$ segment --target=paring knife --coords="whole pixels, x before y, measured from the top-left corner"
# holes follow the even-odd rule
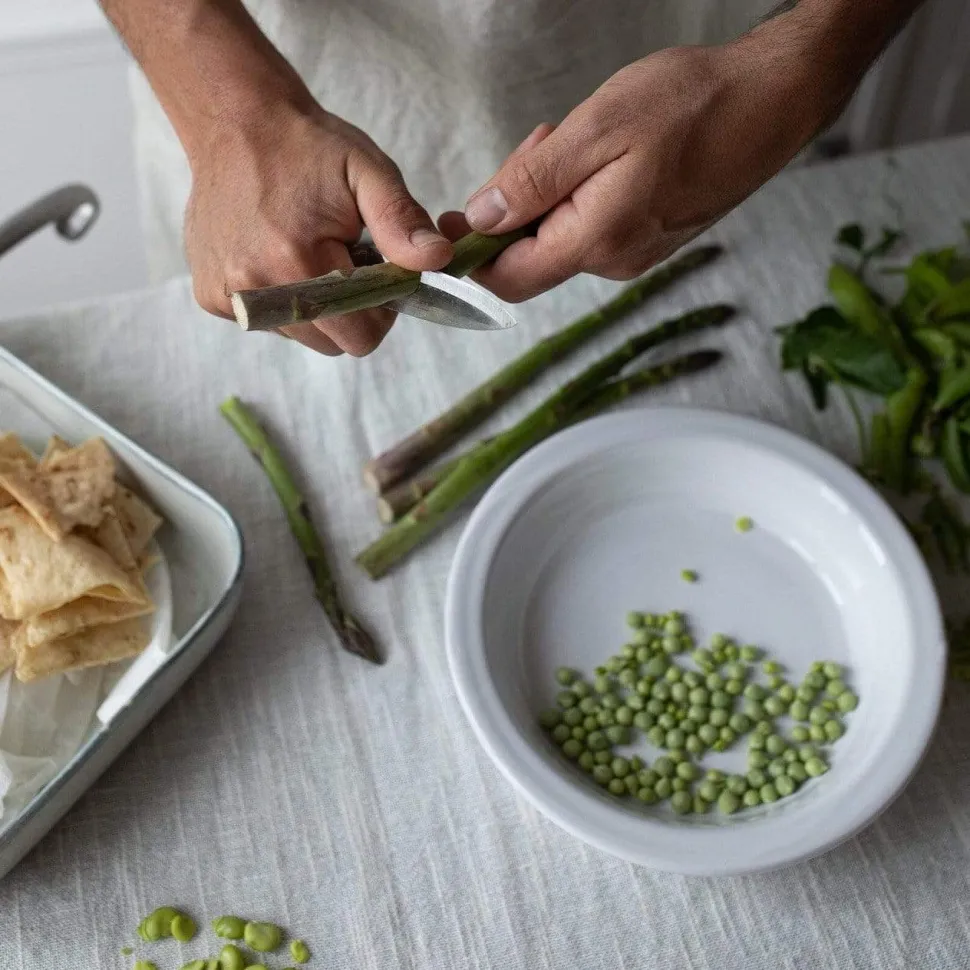
[[[268,330],[299,322],[339,315],[368,306],[380,306],[443,326],[476,331],[500,331],[515,326],[517,322],[507,306],[483,288],[466,279],[438,272],[415,273],[385,263],[373,247],[365,243],[352,247],[351,254],[358,268],[350,275],[337,271],[314,279],[233,293],[231,299],[236,320],[244,330]]]

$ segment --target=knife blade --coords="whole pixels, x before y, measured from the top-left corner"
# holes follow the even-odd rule
[[[384,263],[382,258],[371,245],[365,243],[352,247],[351,254],[357,268],[350,275],[338,271],[313,279],[233,293],[231,299],[236,320],[244,330],[271,330],[302,320],[321,319],[369,306],[383,306],[400,313],[447,327],[484,332],[504,330],[516,325],[517,321],[508,306],[481,287],[464,278],[457,278],[441,272],[412,273]],[[353,306],[333,300],[333,290],[348,291],[348,285],[368,295],[363,302],[351,295]],[[333,309],[321,313],[319,307],[324,302]]]

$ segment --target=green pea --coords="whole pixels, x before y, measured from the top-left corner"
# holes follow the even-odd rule
[[[657,719],[657,725],[667,731],[674,729],[678,722],[674,714],[666,712]]]
[[[158,970],[157,966],[153,961],[139,960],[134,963],[134,970]]]
[[[691,656],[694,662],[701,668],[709,668],[713,666],[713,660],[711,652],[702,648],[694,651]]]
[[[638,678],[636,670],[632,668],[627,668],[620,672],[617,679],[622,686],[629,688],[633,688],[637,682]]]
[[[704,678],[696,671],[688,670],[683,673],[682,681],[691,689],[701,686],[704,682]]]
[[[683,672],[680,667],[675,664],[670,664],[664,674],[664,679],[671,684],[675,684],[681,681],[683,674]]]
[[[637,611],[632,611],[627,613],[626,622],[628,626],[634,629],[641,628],[646,625],[646,616],[644,613]]]
[[[746,775],[747,781],[751,788],[756,789],[760,789],[768,781],[767,777],[763,771],[759,769],[752,769]]]
[[[736,713],[731,716],[728,723],[731,728],[739,735],[745,734],[750,730],[751,724],[750,719],[744,713]]]
[[[573,693],[580,699],[588,698],[593,692],[593,687],[581,679],[572,686]]]
[[[759,789],[759,794],[762,802],[768,804],[778,801],[779,795],[778,791],[773,783],[768,782]]]
[[[794,725],[791,730],[791,736],[793,740],[799,743],[803,743],[808,741],[810,736],[809,731],[807,728],[801,725]]]
[[[651,698],[646,705],[647,712],[654,716],[659,716],[665,712],[665,703],[659,699]]]
[[[716,666],[722,666],[727,660],[724,650],[718,649],[712,651],[712,657],[713,661]]]
[[[748,745],[749,751],[765,751],[765,736],[758,734],[751,734],[748,740]]]
[[[807,685],[803,684],[796,689],[796,699],[806,704],[810,704],[814,701],[818,691]]]
[[[696,724],[702,724],[708,721],[710,714],[710,709],[706,707],[697,705],[691,705],[688,709],[687,714],[689,719],[693,720]]]
[[[670,797],[673,791],[671,778],[663,777],[658,780],[655,786],[655,792],[660,799],[666,799]]]
[[[607,749],[596,751],[594,754],[594,761],[596,765],[609,765],[613,756],[612,751],[607,748]]]
[[[782,775],[775,778],[773,783],[775,788],[780,796],[785,797],[789,796],[795,792],[797,786],[795,782],[789,775]]]
[[[621,757],[615,757],[611,763],[610,767],[615,777],[621,778],[630,773],[631,769],[628,759]]]
[[[672,790],[675,792],[685,791],[689,791],[691,785],[685,780],[675,776],[671,781]]]
[[[242,939],[244,934],[245,925],[245,921],[238,917],[234,916],[221,916],[214,919],[211,924],[213,931],[216,936],[226,939],[235,940]]]
[[[787,774],[788,763],[783,758],[776,758],[770,762],[767,768],[767,773],[772,780]]]
[[[694,638],[687,634],[679,636],[679,649],[682,651],[690,651],[694,649],[696,644],[695,644]]]
[[[718,709],[728,709],[733,707],[733,700],[731,695],[725,691],[714,691],[710,697],[710,702],[712,707]]]
[[[262,964],[253,964],[247,966],[244,970],[267,970],[266,965]]]
[[[622,657],[610,657],[604,665],[608,673],[617,673],[625,667],[625,663]]]
[[[784,740],[778,734],[771,734],[766,737],[765,742],[765,750],[772,755],[778,755],[782,753],[787,746]]]
[[[688,697],[691,704],[702,706],[707,705],[711,696],[708,690],[703,687],[698,687],[690,690]]]
[[[752,645],[748,645],[741,647],[739,655],[741,660],[750,663],[754,662],[758,660],[761,652],[758,648]]]
[[[786,705],[790,705],[796,698],[796,690],[791,684],[783,683],[777,690],[777,695]]]
[[[594,768],[592,774],[594,781],[603,786],[608,785],[613,779],[613,774],[611,768],[606,764],[597,764]]]
[[[803,763],[807,763],[808,761],[818,757],[818,751],[814,745],[810,744],[804,744],[799,747],[798,752],[799,758]]]
[[[804,767],[807,774],[811,777],[817,777],[825,773],[829,768],[822,759],[816,757],[805,762]]]
[[[641,711],[634,714],[633,722],[636,727],[643,731],[647,731],[654,726],[655,720],[653,716],[645,711]]]
[[[698,770],[694,764],[685,761],[677,765],[676,770],[677,776],[687,781],[694,781],[698,776]]]
[[[662,747],[665,742],[666,733],[665,729],[657,725],[648,730],[646,735],[649,742],[656,747]]]
[[[786,705],[778,696],[771,696],[766,699],[763,706],[767,714],[773,717],[779,717],[786,711]]]
[[[592,731],[587,735],[586,742],[588,748],[594,752],[603,750],[609,747],[609,742],[603,731]],[[231,938],[237,939],[240,937],[232,937]]]
[[[699,794],[694,795],[692,809],[695,814],[704,814],[709,811],[712,803],[708,800],[704,798]]]
[[[601,694],[609,692],[612,686],[612,682],[608,676],[604,675],[598,675],[594,682],[594,686],[597,693]]]
[[[652,656],[652,652],[647,644],[643,644],[638,647],[635,658],[638,664],[642,665],[648,663]]]
[[[682,569],[680,575],[682,580],[688,583],[695,583],[698,579],[698,573],[691,569]]]
[[[718,801],[721,790],[719,786],[710,781],[704,781],[698,787],[698,794],[707,801],[711,803]]]
[[[645,768],[645,762],[641,757],[634,755],[629,760],[631,771],[638,772]]]
[[[710,745],[717,741],[719,737],[719,730],[714,724],[703,724],[698,730],[697,734],[700,740],[706,745]]]
[[[645,768],[637,772],[637,777],[642,787],[654,787],[660,776],[656,772],[651,769]]]
[[[630,743],[630,731],[628,727],[621,725],[614,725],[606,728],[605,733],[610,742],[615,745],[624,745]]]
[[[842,737],[844,730],[840,722],[832,718],[823,725],[826,737],[831,743]]]
[[[738,680],[744,681],[747,675],[747,668],[743,663],[732,662],[724,667],[724,674],[726,678]]]
[[[741,800],[737,795],[728,789],[720,794],[717,800],[718,810],[723,814],[730,815],[738,811],[741,806]]]
[[[820,707],[817,706],[811,709],[809,720],[812,725],[823,725],[829,718],[829,712]]]
[[[587,734],[599,730],[599,723],[597,718],[593,715],[587,715],[584,719],[581,726],[583,727]]]
[[[748,790],[748,784],[747,780],[744,776],[733,774],[728,777],[726,781],[726,789],[733,794],[740,797]]]
[[[682,648],[682,643],[680,637],[669,635],[665,635],[661,641],[661,648],[667,655],[678,653]]]
[[[689,760],[686,753],[683,749],[672,749],[668,752],[668,756],[675,765]]]
[[[621,647],[620,655],[624,661],[629,661],[635,659],[636,651],[636,645],[629,643]]]
[[[691,813],[693,806],[693,800],[689,792],[685,791],[678,791],[673,794],[671,798],[671,807],[676,813],[681,815]]]
[[[613,693],[605,693],[600,698],[600,706],[607,710],[614,711],[622,705],[618,697]]]
[[[644,710],[646,706],[646,700],[638,693],[629,693],[625,699],[625,705],[635,712]]]
[[[679,704],[684,704],[687,702],[689,695],[694,693],[694,691],[690,691],[686,684],[678,682],[673,684],[671,688],[671,697],[673,701]]]
[[[707,675],[704,681],[706,688],[711,691],[722,690],[725,683],[725,679],[721,674],[714,672]]]
[[[673,729],[668,731],[665,740],[667,748],[682,748],[686,741],[686,736],[682,730],[678,729]]]
[[[752,530],[754,526],[753,520],[747,516],[741,516],[735,520],[735,530],[739,533],[746,533]]]
[[[635,648],[634,659],[638,659],[641,649],[648,648],[653,640],[652,634],[647,629],[642,629],[634,632],[632,638],[632,644]]]
[[[846,684],[840,679],[832,679],[826,684],[825,691],[829,697],[836,698],[842,694],[848,689]]]
[[[582,713],[587,715],[596,713],[599,709],[599,704],[597,699],[590,696],[582,698],[578,704],[578,708]]]
[[[197,929],[196,923],[188,916],[184,914],[177,914],[171,921],[170,927],[171,935],[178,941],[183,943],[188,942],[196,935]]]
[[[610,793],[617,796],[624,796],[627,792],[626,785],[622,779],[615,778],[610,781],[607,787]]]
[[[761,799],[758,789],[750,788],[745,791],[742,797],[742,802],[745,807],[755,807],[761,804]]]
[[[822,709],[828,712],[833,713],[838,711],[838,706],[835,700],[827,698],[821,701],[819,705]]]
[[[764,699],[766,695],[765,689],[760,684],[752,683],[747,685],[742,695],[749,700],[760,701]]]
[[[664,626],[664,632],[669,635],[674,636],[680,636],[686,631],[683,622],[677,618],[672,618],[667,620]]]
[[[807,721],[810,714],[810,709],[807,702],[798,699],[791,704],[789,713],[794,720],[799,721]]]
[[[848,713],[856,709],[858,705],[858,698],[856,694],[849,690],[847,690],[838,696],[837,701],[839,711],[843,713]]]
[[[563,715],[562,722],[571,727],[577,726],[582,722],[584,715],[582,711],[577,707],[573,707],[566,710]]]
[[[663,679],[654,684],[651,691],[651,695],[653,698],[665,701],[669,700],[671,696],[671,685]]]
[[[791,762],[787,767],[787,776],[797,783],[804,782],[808,776],[804,765],[799,761]]]
[[[675,773],[675,764],[671,758],[667,756],[662,756],[654,760],[653,769],[660,777],[672,777]]]
[[[780,673],[782,669],[781,665],[774,661],[765,661],[762,665],[762,671],[767,675],[771,675]]]
[[[685,744],[686,750],[691,754],[696,755],[700,755],[704,752],[706,745],[697,734],[690,734],[687,738]]]
[[[782,676],[776,674],[768,677],[768,685],[771,690],[777,691],[786,683]]]
[[[842,668],[840,665],[833,662],[823,662],[822,673],[831,680],[840,678],[842,674]]]
[[[578,764],[580,768],[588,773],[591,772],[595,764],[594,753],[588,750],[586,750],[579,755]]]
[[[188,962],[182,966],[181,970],[206,970],[206,961],[201,959],[197,959]]]
[[[720,729],[727,725],[730,719],[730,715],[727,709],[721,708],[716,708],[711,711],[708,723]]]
[[[818,743],[823,743],[828,739],[824,729],[821,725],[811,725],[809,729],[811,740]]]
[[[782,760],[787,763],[793,763],[799,761],[797,752],[791,748],[787,748],[782,755]]]
[[[744,704],[744,713],[751,719],[755,721],[760,721],[764,720],[766,713],[764,707],[759,701],[751,700],[747,700]]]
[[[565,756],[571,760],[576,760],[583,751],[583,745],[581,741],[574,738],[570,738],[564,742],[561,746],[562,751]]]
[[[817,691],[826,686],[826,676],[820,671],[811,671],[805,676],[804,681],[805,685],[813,688]]]
[[[720,730],[720,740],[723,741],[726,746],[729,746],[737,740],[737,734],[728,726],[723,726]]]
[[[710,646],[714,649],[723,649],[729,644],[729,638],[722,633],[717,632],[712,635],[710,641]]]
[[[766,737],[773,733],[774,733],[774,726],[770,719],[763,719],[753,727],[753,733]]]
[[[724,648],[725,657],[730,661],[736,661],[739,657],[739,649],[734,643],[729,643]]]
[[[733,678],[726,681],[724,688],[724,691],[732,697],[742,695],[744,684],[742,680]]]
[[[570,690],[563,690],[558,693],[556,697],[557,704],[562,708],[567,709],[576,705],[577,701],[576,695]]]
[[[622,706],[616,710],[615,716],[618,724],[628,726],[632,724],[634,719],[634,713],[632,709],[627,706]]]
[[[637,799],[643,803],[649,805],[655,804],[659,801],[659,797],[653,787],[645,786],[638,789],[636,793]]]
[[[771,758],[762,751],[756,750],[750,750],[748,754],[748,765],[749,769],[757,769],[764,768],[770,763]]]
[[[554,728],[561,722],[562,718],[560,711],[552,708],[541,713],[539,717],[539,723],[543,728],[551,731]]]
[[[631,773],[627,775],[622,779],[627,793],[631,795],[635,795],[639,787],[639,784],[635,775]]]

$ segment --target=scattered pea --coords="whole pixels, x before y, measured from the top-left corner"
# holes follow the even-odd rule
[[[789,705],[796,699],[796,690],[790,683],[783,683],[777,690],[777,695],[785,704]]]
[[[666,799],[670,797],[673,791],[671,778],[663,777],[656,782],[655,791],[659,799]]]
[[[221,916],[214,919],[211,925],[215,935],[225,939],[235,940],[242,939],[244,935],[245,925],[245,921],[239,917],[233,916]]]
[[[171,920],[170,927],[170,934],[177,940],[183,943],[188,942],[196,935],[197,929],[195,922],[188,916],[184,914],[178,914]]]
[[[621,725],[615,725],[606,728],[605,732],[610,742],[615,745],[624,745],[629,743],[630,739],[630,733],[629,728]]]
[[[811,740],[818,743],[823,743],[828,739],[824,729],[821,725],[811,725],[809,729]]]
[[[768,782],[767,776],[761,769],[751,769],[746,776],[750,788],[759,789]]]
[[[750,730],[751,722],[747,715],[740,713],[736,713],[729,718],[728,725],[739,735],[744,735]]]
[[[601,750],[594,753],[594,761],[596,765],[609,765],[612,760],[612,752],[608,749]]]
[[[817,777],[823,774],[828,770],[828,766],[819,758],[815,757],[805,762],[804,767],[807,774],[811,777]]]
[[[804,765],[799,761],[791,762],[787,767],[787,776],[798,783],[805,781],[808,776]]]
[[[807,721],[810,714],[808,703],[799,698],[792,703],[790,707],[790,714],[793,719],[797,721]]]
[[[134,965],[134,970],[158,970],[157,964],[151,961],[143,960],[137,960]]]
[[[786,704],[777,696],[770,696],[765,700],[763,705],[766,713],[773,717],[779,717],[786,711]]]
[[[774,661],[765,661],[762,665],[762,671],[767,675],[771,675],[780,673],[782,669],[781,665]]]
[[[760,655],[760,652],[758,648],[752,645],[747,645],[740,648],[739,656],[741,660],[750,663],[757,661]]]
[[[693,800],[689,792],[683,791],[673,792],[671,799],[671,808],[678,814],[686,814],[690,813],[693,807]]]
[[[569,690],[563,690],[558,693],[556,699],[559,706],[566,709],[576,705],[578,699],[573,691]]]
[[[778,801],[779,793],[773,782],[768,782],[759,789],[759,794],[762,802],[768,804]]]
[[[274,924],[262,922],[247,922],[244,929],[244,939],[247,945],[256,952],[270,952],[275,950],[279,947],[282,937],[282,930]]]
[[[783,774],[774,778],[774,786],[778,794],[782,797],[787,797],[794,793],[797,786],[795,780],[789,775]]]
[[[735,530],[739,533],[743,534],[752,530],[754,526],[753,520],[747,516],[742,516],[735,520]]]
[[[197,959],[188,962],[182,966],[181,970],[206,970],[206,961],[201,959]]]
[[[611,794],[623,796],[627,793],[627,789],[623,779],[613,778],[608,784],[608,789]]]
[[[679,763],[676,767],[676,775],[681,778],[687,781],[692,781],[696,779],[698,775],[697,767],[690,762],[686,761]]]
[[[577,706],[566,710],[562,717],[562,722],[568,726],[573,727],[578,725],[581,723],[584,716],[582,711]]]
[[[750,788],[745,791],[742,797],[742,802],[745,807],[754,807],[761,804],[761,798],[758,789]]]
[[[720,794],[717,800],[717,805],[720,812],[727,815],[737,812],[741,806],[741,800],[738,795],[728,789]]]
[[[680,575],[682,580],[688,583],[696,583],[699,577],[697,572],[691,569],[682,569]]]
[[[828,741],[833,742],[842,737],[844,730],[840,722],[834,719],[829,719],[823,726],[826,737]]]
[[[748,789],[748,783],[746,778],[741,775],[730,775],[726,781],[726,790],[739,797],[743,795]]]
[[[636,611],[632,611],[627,614],[626,621],[628,626],[633,629],[643,628],[646,624],[646,616],[644,613]]]
[[[765,750],[772,755],[778,755],[782,753],[787,746],[784,740],[778,734],[771,734],[766,737],[765,742]]]
[[[583,751],[583,745],[581,741],[571,737],[561,744],[561,749],[565,756],[571,760],[576,760]]]
[[[728,710],[724,708],[715,708],[710,713],[708,723],[717,728],[720,729],[728,725],[730,719],[730,715]]]
[[[856,709],[858,705],[858,698],[851,690],[847,690],[838,696],[837,701],[839,711],[843,713],[848,713]]]

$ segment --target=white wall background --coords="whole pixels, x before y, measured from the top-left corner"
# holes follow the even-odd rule
[[[0,259],[0,317],[53,303],[96,296],[144,285],[147,273],[138,219],[126,83],[126,55],[93,0],[0,0],[0,222],[31,200],[69,182],[84,182],[97,192],[102,202],[101,219],[80,242],[65,242],[48,227]]]

